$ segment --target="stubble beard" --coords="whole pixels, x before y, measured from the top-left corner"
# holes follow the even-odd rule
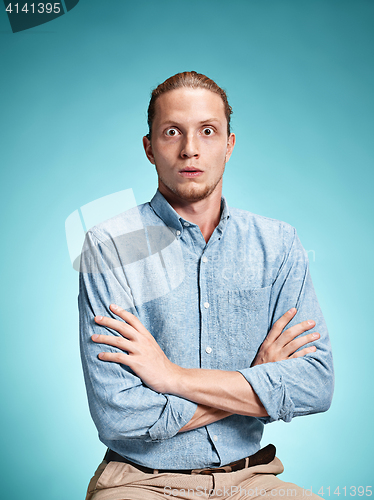
[[[157,171],[159,179],[163,184],[166,188],[179,198],[185,201],[190,202],[195,202],[200,201],[206,198],[212,194],[221,180],[225,169],[225,164],[224,164],[222,172],[219,178],[214,180],[211,184],[207,185],[203,185],[195,184],[190,183],[178,186],[174,186],[167,182],[165,182],[164,178],[160,174],[156,166]]]

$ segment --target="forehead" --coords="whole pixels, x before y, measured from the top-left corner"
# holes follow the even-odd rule
[[[155,121],[157,125],[167,122],[186,122],[191,123],[214,119],[221,121],[226,125],[226,119],[224,105],[222,98],[217,94],[207,89],[179,88],[167,92],[158,97],[155,103]]]

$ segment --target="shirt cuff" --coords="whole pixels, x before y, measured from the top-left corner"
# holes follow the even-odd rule
[[[294,415],[295,407],[293,402],[288,394],[288,390],[278,369],[275,363],[267,363],[262,365],[258,365],[254,367],[238,370],[247,380],[261,401],[269,416],[266,420],[267,423],[279,420],[290,422]]]
[[[185,399],[172,395],[164,395],[167,399],[167,403],[161,416],[153,426],[149,428],[149,433],[150,439],[146,441],[161,441],[175,436],[181,428],[191,420],[197,408],[197,404]]]

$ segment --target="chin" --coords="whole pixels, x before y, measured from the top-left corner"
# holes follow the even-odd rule
[[[192,202],[200,201],[208,197],[216,188],[219,182],[219,179],[214,185],[206,186],[166,186],[169,190],[179,198],[185,201]]]
[[[188,202],[196,202],[205,199],[213,193],[221,181],[222,180],[223,172],[219,178],[214,180],[210,185],[203,184],[199,184],[194,182],[175,184],[167,182],[159,175],[159,186],[162,185],[163,191],[167,191],[175,196],[179,199]]]

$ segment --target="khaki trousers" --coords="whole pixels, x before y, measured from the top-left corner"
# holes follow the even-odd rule
[[[288,500],[293,499],[316,500],[321,498],[309,491],[293,484],[282,481],[275,476],[285,470],[280,460],[276,457],[270,464],[256,466],[230,473],[214,473],[210,475],[190,474],[192,475],[170,473],[152,474],[145,473],[128,464],[116,462],[102,462],[90,482],[87,493],[86,500],[181,500],[190,499],[267,500],[284,498]]]

